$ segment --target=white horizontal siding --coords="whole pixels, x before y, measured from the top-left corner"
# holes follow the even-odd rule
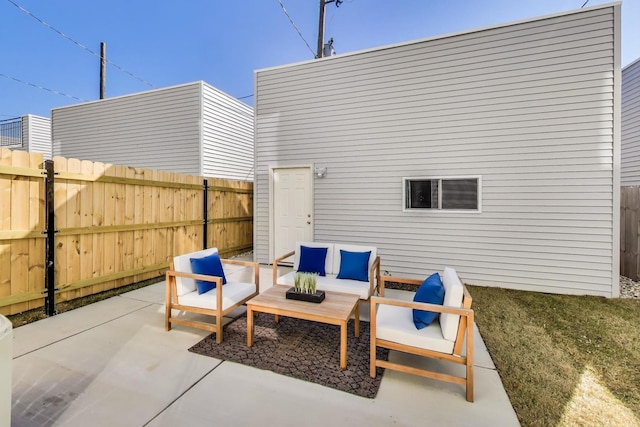
[[[253,181],[254,151],[254,128],[253,109],[240,101],[218,90],[207,84],[203,84],[202,117],[202,136],[203,140],[202,157],[202,175],[236,180]]]
[[[640,58],[633,63],[629,65],[622,70],[622,114],[621,137],[621,186],[631,186],[640,185]]]
[[[51,121],[49,118],[33,115],[27,115],[22,117],[23,123],[23,139],[26,139],[26,145],[30,152],[42,153],[45,160],[52,159]]]
[[[612,190],[615,176],[616,73],[619,51],[615,45],[619,31],[615,24],[619,6],[611,5],[505,26],[270,69],[256,71],[256,110],[255,249],[258,262],[269,262],[269,166],[311,164],[328,168],[326,177],[314,181],[314,239],[376,245],[382,258],[382,268],[395,275],[423,277],[448,265],[455,267],[467,283],[551,292],[616,296],[614,258],[615,217],[619,215]],[[482,213],[402,212],[402,176],[482,176]]]
[[[52,118],[53,154],[63,156],[116,164],[192,174],[200,174],[200,81],[188,84],[71,106],[53,109]]]

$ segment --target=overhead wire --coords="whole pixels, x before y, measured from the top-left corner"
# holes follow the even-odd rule
[[[3,77],[32,87],[62,96],[84,102],[88,102],[88,100],[81,98],[52,89],[33,83],[19,79],[15,77],[6,75],[0,72],[0,77]]]
[[[101,55],[64,33],[38,17],[23,7],[12,0],[6,0],[24,13],[36,20],[43,25],[74,44],[100,59]],[[112,62],[113,61],[106,60],[107,64],[111,65],[120,71],[141,82],[153,88],[154,88],[154,85],[142,78],[127,70],[119,65]]]
[[[316,54],[309,44],[303,36],[301,32],[287,11],[281,0],[278,0],[279,3],[283,11],[288,18],[290,22],[300,37],[304,42],[314,57],[315,59],[316,55]]]

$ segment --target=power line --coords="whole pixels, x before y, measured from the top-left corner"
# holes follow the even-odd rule
[[[316,55],[316,54],[305,39],[293,20],[287,11],[281,0],[278,0],[279,3],[282,9],[292,25],[304,42],[314,57],[315,59]],[[7,0],[10,1],[12,0]]]
[[[84,102],[88,102],[88,100],[71,95],[52,89],[47,88],[33,83],[0,73],[0,77],[3,77],[20,83],[26,85],[42,90],[62,96]]]
[[[16,3],[12,0],[6,0],[24,13],[36,20],[46,27],[50,29],[69,41],[98,58],[102,58],[99,54],[64,33],[43,20],[34,15],[28,10]],[[133,78],[153,88],[155,87],[152,84],[140,77],[125,69],[117,64],[107,60],[107,64],[109,64]]]
[[[254,96],[254,94],[250,94],[250,95],[240,97],[236,98],[236,99],[240,100],[252,97]]]
[[[590,0],[586,0],[581,7],[581,8],[585,8],[584,7],[589,1]]]

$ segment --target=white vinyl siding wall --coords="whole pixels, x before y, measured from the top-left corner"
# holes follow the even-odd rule
[[[253,109],[240,101],[224,93],[205,83],[203,87],[202,102],[202,138],[203,142],[202,153],[202,175],[207,176],[246,181],[253,181],[254,150]]]
[[[42,153],[45,160],[51,159],[52,155],[51,122],[50,118],[32,115],[24,115],[22,119],[23,141],[25,141],[24,145],[29,152]]]
[[[256,102],[255,251],[258,262],[272,262],[269,246],[269,166],[309,164],[327,168],[326,178],[314,178],[314,240],[378,246],[382,269],[396,276],[424,277],[447,266],[454,267],[467,283],[546,292],[617,296],[617,239],[619,210],[612,189],[617,182],[614,157],[619,154],[619,135],[615,136],[615,99],[619,99],[614,80],[619,73],[619,4],[615,4],[455,35],[256,71]],[[430,212],[402,212],[402,178],[408,176],[482,176],[481,213]]]
[[[621,137],[622,154],[621,155],[621,186],[636,186],[640,185],[640,58],[633,63],[629,65],[622,70],[622,114]]]
[[[53,155],[124,165],[198,175],[200,170],[201,81],[188,84],[117,97],[71,106],[52,109]]]

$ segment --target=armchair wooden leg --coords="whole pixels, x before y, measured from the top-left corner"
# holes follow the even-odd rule
[[[377,307],[375,303],[370,299],[370,361],[370,378],[376,378],[376,341],[376,325]]]
[[[171,329],[171,323],[169,319],[170,319],[171,308],[168,304],[166,307],[165,320],[165,325],[166,331],[170,331]]]
[[[223,322],[222,315],[220,315],[216,317],[216,327],[217,325],[216,332],[216,343],[219,344],[223,341],[223,331],[222,324]]]
[[[471,364],[467,364],[466,369],[466,397],[467,401],[472,402],[474,401],[474,392],[473,371],[473,367]]]
[[[372,347],[370,359],[370,377],[372,378],[376,378],[376,354],[375,347]]]

